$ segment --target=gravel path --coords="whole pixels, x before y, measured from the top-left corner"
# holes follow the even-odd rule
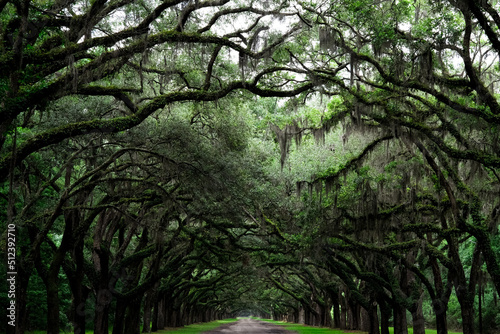
[[[259,333],[278,334],[286,334],[297,333],[290,331],[286,330],[279,326],[265,322],[247,318],[240,319],[235,323],[225,324],[215,329],[210,331],[204,332],[206,334],[233,333],[242,333],[255,334]]]

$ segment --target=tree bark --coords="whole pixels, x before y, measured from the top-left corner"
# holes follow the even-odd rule
[[[340,290],[339,292],[339,298],[341,303],[340,306],[340,329],[347,329],[347,303],[344,296],[342,296]]]
[[[449,293],[445,291],[440,268],[437,259],[433,256],[429,256],[429,260],[433,274],[434,284],[436,291],[437,298],[432,301],[433,310],[436,318],[436,324],[437,334],[448,334],[447,321],[447,312],[449,296],[451,292],[451,289],[449,289]],[[432,243],[432,237],[429,233],[427,237],[429,243]]]
[[[305,311],[303,307],[301,305],[299,308],[299,315],[298,319],[299,317],[298,323],[301,324],[305,324]]]
[[[158,303],[157,304],[157,329],[161,330],[162,329],[168,324],[166,323],[167,317],[166,296],[162,295],[159,299]]]
[[[124,334],[135,334],[140,333],[140,314],[142,296],[138,296],[140,297],[135,298],[128,304],[127,313],[124,323]]]
[[[57,275],[49,274],[47,280],[47,334],[59,334],[59,296],[58,294],[59,290],[59,286],[58,273],[55,274]]]
[[[369,313],[370,323],[369,334],[380,334],[380,329],[379,320],[377,312],[377,305],[374,303],[370,309]]]
[[[474,296],[469,293],[467,288],[463,285],[457,285],[455,288],[458,301],[459,301],[461,310],[463,331],[464,334],[474,334],[475,329],[474,326]]]
[[[332,327],[332,314],[331,316],[332,306],[330,300],[326,305],[322,307],[322,312],[323,322],[322,326],[327,327]]]
[[[333,306],[333,319],[332,326],[334,328],[340,328],[340,313],[339,298],[337,293],[333,292],[330,293],[332,294],[330,294]]]
[[[159,305],[160,301],[158,300],[161,299],[157,296],[155,296],[155,297],[153,300],[153,308],[151,320],[151,332],[155,332],[163,328],[159,328]]]
[[[29,281],[31,274],[31,270],[28,272],[21,266],[18,267],[18,274],[16,278],[16,320],[15,329],[11,326],[7,326],[7,333],[24,334],[26,327],[26,321],[21,321],[18,319],[27,319],[27,311],[26,311],[28,287]]]
[[[393,309],[394,323],[394,334],[408,334],[407,324],[406,311],[406,307],[405,309],[402,305],[396,304],[395,304]]]
[[[122,334],[124,333],[125,323],[125,317],[127,306],[130,303],[123,301],[125,300],[118,300],[116,304],[114,315],[114,320],[112,334]]]
[[[360,328],[360,308],[359,304],[351,300],[352,301],[348,301],[348,329],[353,330],[359,330]]]
[[[73,241],[73,233],[75,221],[71,218],[66,220],[65,229],[62,241],[59,247],[55,252],[47,274],[46,282],[47,286],[47,334],[57,334],[60,332],[59,297],[59,274],[64,258],[70,247]]]
[[[390,307],[388,307],[387,303],[383,302],[384,303],[379,303],[381,314],[381,321],[380,325],[381,329],[381,334],[389,334],[389,320],[391,316],[392,311]]]
[[[482,305],[482,293],[483,289],[482,287],[481,280],[479,281],[478,294],[478,312],[479,330],[479,334],[483,334],[483,324]]]
[[[99,290],[96,297],[96,304],[94,326],[94,333],[99,334],[108,334],[109,326],[109,316],[110,306],[112,298],[111,292],[108,289],[104,288]]]
[[[425,334],[425,322],[423,314],[422,303],[423,296],[422,295],[418,301],[417,300],[417,305],[416,309],[412,312],[413,332],[413,334]]]
[[[144,302],[143,315],[143,326],[142,333],[147,333],[151,332],[151,313],[152,315],[151,309],[152,291],[149,291],[146,297]],[[206,322],[205,319],[204,322]]]
[[[368,312],[365,308],[361,308],[360,315],[360,330],[366,332],[370,332],[371,322],[371,317],[369,314],[369,310]]]
[[[83,246],[83,240],[80,239],[75,246],[72,253],[76,268],[71,274],[67,272],[69,283],[73,298],[71,308],[71,320],[73,324],[73,328],[74,334],[78,334],[85,333],[86,323],[86,318],[85,305],[90,289],[83,285],[84,272],[83,267],[84,263]]]
[[[436,317],[436,324],[437,334],[447,334],[448,332],[447,321],[447,305],[441,300],[443,299],[437,299],[433,301],[433,310]]]

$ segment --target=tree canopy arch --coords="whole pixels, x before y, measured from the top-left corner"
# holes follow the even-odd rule
[[[63,323],[72,323],[74,331],[90,327],[105,333],[111,324],[117,334],[153,330],[253,311],[279,319],[368,331],[387,334],[391,317],[396,331],[405,333],[410,312],[415,333],[423,333],[425,302],[440,334],[448,332],[448,305],[458,305],[465,333],[474,333],[476,310],[486,303],[496,311],[500,276],[498,250],[499,196],[498,1],[347,1],[325,2],[197,0],[183,1],[6,1],[1,2],[0,166],[2,222],[16,224],[19,241],[18,316],[28,320],[35,299],[47,312],[44,324],[49,332],[60,332]],[[15,329],[21,334],[31,324],[21,321]],[[288,30],[277,29],[273,21],[285,22]],[[34,290],[43,292],[44,298],[35,298]]]

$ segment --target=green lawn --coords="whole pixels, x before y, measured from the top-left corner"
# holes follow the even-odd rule
[[[194,324],[177,329],[165,330],[161,330],[156,333],[166,333],[170,334],[174,333],[185,334],[196,334],[216,328],[224,324],[237,321],[237,319],[223,319],[225,320],[214,321],[214,322]]]
[[[426,329],[426,334],[437,334],[437,330],[433,329]],[[448,330],[448,334],[463,334],[463,332],[455,332]],[[412,328],[408,328],[408,334],[413,334],[413,330]],[[393,328],[391,327],[389,327],[389,330],[390,334],[393,334]]]
[[[273,323],[282,326],[286,329],[298,332],[300,334],[342,334],[347,332],[337,329],[324,328],[316,327],[312,327],[299,324],[276,321],[271,320],[267,319],[257,319]],[[438,332],[433,329],[426,329],[426,334],[435,334]],[[348,331],[348,333],[365,333],[367,332],[355,331]],[[460,332],[454,332],[448,331],[448,334],[464,334]],[[413,329],[408,327],[408,334],[413,334]],[[390,334],[394,334],[392,326],[389,329]]]
[[[225,319],[223,320],[206,323],[193,324],[185,327],[165,330],[161,330],[154,333],[166,333],[170,334],[174,333],[191,334],[196,334],[213,329],[227,323],[234,322],[238,319]],[[29,334],[46,334],[46,331],[31,331],[25,333]],[[94,330],[86,330],[85,334],[92,334]],[[113,332],[110,328],[109,333]]]
[[[43,330],[36,330],[32,331],[25,331],[25,334],[47,334],[47,331]],[[85,332],[85,334],[92,334],[95,332],[92,330],[87,329]],[[73,333],[73,331],[64,331],[64,329],[62,329],[61,328],[60,333]],[[109,334],[110,333],[113,331],[109,330]]]
[[[288,330],[294,331],[300,334],[341,334],[345,333],[341,330],[337,329],[324,328],[316,327],[311,327],[300,324],[293,323],[289,323],[267,319],[257,319],[268,322],[282,326]],[[351,330],[350,333],[354,333]],[[363,333],[362,331],[358,333]]]

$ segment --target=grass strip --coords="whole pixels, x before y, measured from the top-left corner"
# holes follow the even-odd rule
[[[300,334],[346,334],[343,330],[327,328],[319,327],[314,327],[306,326],[302,324],[282,322],[283,321],[278,321],[267,319],[257,319],[279,325],[290,331],[294,331]],[[349,331],[349,334],[354,333],[366,333],[361,331],[357,332],[353,331]]]
[[[335,329],[318,327],[312,327],[294,323],[289,323],[280,321],[276,321],[268,319],[259,319],[258,320],[269,322],[283,327],[288,330],[294,331],[300,334],[330,334],[363,333],[363,334],[367,332],[348,330],[350,331],[344,331],[339,329]],[[425,332],[427,334],[437,334],[437,330],[433,329],[426,329]],[[456,332],[448,331],[448,334],[464,334],[461,332]],[[408,330],[408,334],[413,334],[413,328],[409,327]],[[394,330],[393,327],[389,327],[389,333],[394,334]]]
[[[435,329],[425,329],[425,333],[428,334],[437,334],[437,330]],[[448,334],[463,334],[463,332],[455,332],[448,330]],[[389,327],[389,332],[390,334],[394,334],[394,330],[393,327]],[[413,328],[409,327],[408,330],[408,334],[413,334]]]
[[[179,328],[172,328],[161,330],[154,333],[166,333],[170,334],[174,333],[191,334],[196,334],[201,333],[205,331],[211,330],[220,326],[227,323],[235,322],[239,319],[223,319],[225,320],[220,320],[206,323],[202,323],[194,324],[186,326]],[[40,331],[26,331],[25,334],[46,334],[48,331]],[[84,334],[92,334],[95,332],[92,330],[86,330]],[[112,333],[111,328],[107,333]]]
[[[228,323],[235,322],[239,319],[224,319],[206,323],[201,323],[189,325],[181,328],[176,328],[170,329],[160,330],[156,333],[166,333],[171,334],[175,333],[184,334],[196,334],[211,330],[216,328],[222,325]]]

